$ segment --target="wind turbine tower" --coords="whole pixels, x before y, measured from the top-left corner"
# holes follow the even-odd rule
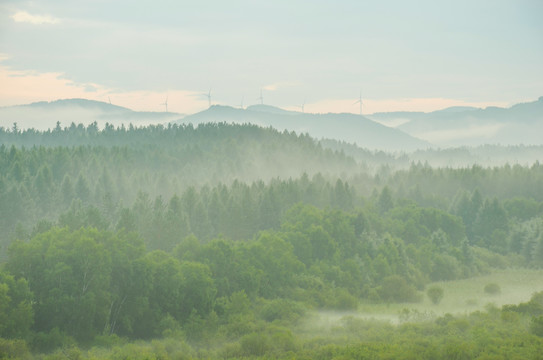
[[[165,111],[167,114],[168,110],[168,97],[167,95],[165,102],[159,105],[164,105],[165,107]]]
[[[359,99],[354,103],[353,104],[353,105],[358,104],[359,104],[360,108],[360,115],[362,115],[362,105],[363,105],[361,93],[360,91]]]
[[[240,107],[243,111],[244,107],[243,109],[243,103],[244,97],[242,96]]]
[[[263,98],[262,89],[260,89],[260,97],[256,99],[259,100],[260,100],[262,106],[263,104]]]
[[[203,95],[206,96],[208,99],[208,106],[211,107],[211,88],[210,88],[208,93]]]
[[[207,97],[208,101],[208,107],[211,107],[211,89],[212,91],[211,87],[208,92],[209,93],[203,93],[200,95]]]

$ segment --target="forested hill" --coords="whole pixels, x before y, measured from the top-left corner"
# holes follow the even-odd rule
[[[79,199],[86,203],[101,204],[105,195],[113,205],[120,202],[131,206],[140,191],[153,197],[162,196],[167,199],[176,194],[180,194],[192,186],[199,188],[206,185],[230,184],[234,181],[249,183],[255,181],[267,182],[275,177],[285,179],[316,174],[352,174],[359,170],[355,160],[340,153],[324,149],[314,140],[308,136],[262,128],[251,125],[202,124],[197,127],[172,125],[168,127],[158,126],[119,128],[108,126],[101,130],[94,125],[86,127],[80,125],[43,132],[32,130],[0,129],[0,198],[1,205],[0,220],[6,227],[4,234],[10,233],[17,221],[29,226],[42,217],[53,219],[69,207],[73,199]]]
[[[262,128],[254,125],[230,125],[220,124],[181,125],[116,128],[110,125],[101,130],[94,124],[85,128],[81,125],[62,129],[60,126],[51,131],[41,132],[33,130],[0,129],[0,142],[5,166],[9,166],[4,173],[8,177],[11,170],[15,171],[15,176],[19,181],[31,178],[42,168],[51,173],[52,179],[60,183],[65,175],[75,177],[88,172],[88,180],[94,179],[101,171],[120,173],[134,181],[146,177],[140,181],[154,183],[159,176],[168,187],[161,186],[166,194],[172,183],[179,183],[183,186],[222,182],[264,180],[278,177],[282,178],[297,177],[304,173],[310,174],[319,173],[352,173],[358,170],[355,161],[341,153],[323,149],[316,141],[308,136]],[[29,161],[27,157],[33,158],[30,169],[24,161]]]
[[[234,358],[267,356],[277,358],[328,358],[327,351],[338,352],[319,339],[296,334],[296,327],[308,310],[356,310],[360,304],[422,302],[424,287],[434,282],[467,278],[510,266],[543,267],[543,166],[537,162],[527,166],[435,168],[417,163],[399,171],[384,166],[373,174],[346,154],[328,149],[309,136],[254,125],[216,124],[155,126],[120,128],[75,125],[43,132],[0,129],[0,358],[31,358],[27,346],[40,358],[159,358],[140,351],[139,339],[146,339],[159,346],[170,340],[183,346],[182,353],[205,350],[192,358]],[[510,308],[500,319],[518,318],[515,324],[498,320],[498,328],[488,330],[492,339],[513,336],[530,352],[540,347],[539,330],[526,326],[543,310],[534,297],[535,307]],[[451,318],[446,316],[427,331],[443,328],[443,340],[451,334]],[[478,323],[453,325],[468,333],[481,333]],[[78,357],[76,346],[105,348]],[[171,354],[170,344],[152,352]],[[391,337],[380,332],[379,342]],[[446,343],[434,338],[434,347]],[[55,355],[40,356],[57,348]]]
[[[178,122],[195,124],[211,122],[249,123],[272,127],[281,130],[295,131],[301,133],[306,133],[318,139],[327,138],[354,143],[361,147],[373,150],[402,151],[411,151],[417,149],[424,149],[430,147],[430,143],[420,140],[397,129],[390,128],[373,121],[363,116],[345,113],[339,114],[332,113],[324,114],[316,114],[288,111],[271,106],[263,105],[254,105],[244,109],[238,109],[227,106],[214,105],[208,109],[199,113],[187,116]]]

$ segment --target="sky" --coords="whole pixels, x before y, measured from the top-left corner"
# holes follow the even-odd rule
[[[259,103],[262,91],[263,103],[288,109],[316,113],[339,112],[360,113],[358,101],[361,97],[363,114],[392,111],[431,111],[451,106],[509,106],[519,102],[534,101],[543,94],[543,0],[453,0],[411,1],[395,0],[373,1],[352,0],[334,1],[276,0],[272,1],[240,0],[221,1],[111,0],[0,0],[0,106],[5,106],[69,98],[84,98],[108,102],[140,111],[164,111],[166,99],[169,112],[193,113],[207,109],[209,90],[212,103],[240,107]]]

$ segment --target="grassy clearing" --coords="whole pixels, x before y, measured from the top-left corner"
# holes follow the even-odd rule
[[[491,274],[462,280],[432,283],[427,286],[436,285],[444,289],[444,297],[438,305],[434,305],[424,293],[423,302],[412,304],[362,304],[359,310],[360,314],[370,315],[374,314],[379,315],[393,315],[406,308],[421,311],[431,311],[438,315],[449,313],[454,314],[465,313],[483,309],[490,303],[499,307],[505,304],[517,304],[521,302],[528,301],[533,293],[543,290],[543,270],[521,269],[507,269],[505,270],[498,270]],[[498,284],[501,289],[501,293],[494,295],[490,295],[484,292],[484,287],[491,283]]]
[[[489,303],[499,307],[506,304],[517,304],[529,300],[534,292],[543,291],[543,270],[521,269],[507,269],[505,270],[498,270],[491,274],[462,280],[439,282],[428,284],[427,288],[432,285],[440,286],[444,291],[444,296],[440,303],[436,305],[432,303],[424,292],[423,302],[411,304],[361,304],[357,312],[335,312],[325,311],[314,314],[309,321],[313,328],[328,329],[337,325],[347,316],[370,319],[396,324],[400,322],[400,314],[406,309],[419,315],[409,318],[415,321],[429,319],[448,313],[455,314],[465,314],[484,309]],[[485,293],[484,286],[490,283],[498,284],[501,290],[500,294],[492,295]]]
[[[517,269],[509,269],[497,271],[489,275],[455,281],[433,283],[444,288],[444,297],[439,305],[433,305],[425,295],[424,302],[411,307],[417,309],[430,309],[438,314],[449,313],[455,314],[460,313],[470,312],[483,309],[486,305],[490,303],[500,307],[506,304],[516,304],[527,301],[531,298],[532,294],[539,291],[543,291],[543,270]],[[494,295],[490,295],[484,292],[484,287],[491,283],[496,283],[501,289],[501,293]]]

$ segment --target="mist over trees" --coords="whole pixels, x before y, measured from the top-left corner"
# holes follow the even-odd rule
[[[469,358],[485,354],[484,341],[461,334],[476,333],[482,326],[491,325],[485,339],[492,341],[508,331],[508,343],[494,346],[496,353],[505,356],[514,350],[529,357],[542,345],[539,296],[526,303],[457,318],[448,314],[430,323],[393,328],[382,324],[369,330],[368,325],[355,319],[347,320],[332,338],[319,343],[297,335],[294,330],[311,310],[355,311],[361,303],[418,303],[427,295],[437,304],[446,295],[428,283],[465,279],[509,267],[543,267],[543,167],[540,163],[433,167],[417,158],[420,154],[389,154],[369,151],[270,128],[222,123],[216,124],[126,127],[74,125],[47,131],[0,129],[0,301],[0,356],[17,358],[39,353],[74,354],[84,358],[130,358],[158,356],[157,346],[164,347],[163,358],[175,358],[177,351],[189,357],[281,357],[354,356],[372,351],[386,357],[401,353],[418,354],[418,344],[408,348],[404,339],[427,339],[426,358],[448,358],[458,352]],[[444,344],[443,339],[449,333],[460,334],[454,347]],[[95,347],[106,349],[99,356],[81,351]],[[152,350],[136,340],[155,341]],[[449,153],[426,152],[437,159]],[[473,153],[486,151],[481,148],[467,150]],[[381,339],[390,337],[392,348]]]

